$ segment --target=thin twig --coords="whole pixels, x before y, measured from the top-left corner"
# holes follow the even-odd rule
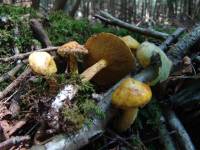
[[[29,74],[30,76],[31,70],[29,67],[26,69],[25,70],[21,75],[16,78],[18,79],[16,79],[2,91],[0,93],[0,100],[1,100],[6,96],[23,81],[28,77]]]
[[[17,61],[15,60],[23,59],[27,57],[32,53],[35,52],[44,51],[48,52],[57,50],[58,47],[49,47],[47,48],[39,49],[31,52],[23,53],[9,57],[4,58],[0,58],[0,62],[8,62],[13,60]]]

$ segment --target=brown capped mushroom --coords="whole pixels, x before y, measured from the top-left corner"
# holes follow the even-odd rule
[[[146,84],[131,78],[128,78],[124,80],[113,93],[112,98],[112,104],[117,107],[123,110],[123,112],[122,116],[115,125],[116,129],[121,132],[127,130],[133,123],[137,116],[138,110],[138,108],[143,106],[148,103],[151,99],[152,95],[151,88]]]
[[[39,75],[43,75],[46,79],[49,84],[49,88],[51,93],[54,94],[56,92],[58,85],[57,86],[57,81],[54,76],[57,71],[57,68],[52,56],[49,53],[45,52],[33,52],[29,57],[29,64],[31,68],[35,73]]]
[[[67,57],[68,58],[67,62],[69,63],[67,63],[69,68],[67,69],[71,72],[75,72],[78,73],[78,69],[77,62],[75,56],[78,54],[87,54],[88,52],[88,50],[82,45],[81,45],[75,41],[70,41],[72,42],[69,42],[63,45],[58,48],[57,53],[63,57]]]
[[[105,86],[107,87],[112,85],[117,81],[119,80],[135,68],[135,59],[131,52],[129,48],[121,38],[110,33],[101,33],[96,35],[89,38],[86,43],[85,46],[88,50],[88,54],[85,60],[85,66],[89,68],[84,71],[81,75],[84,79],[85,80],[90,80],[94,75],[93,81],[97,84],[101,86]]]

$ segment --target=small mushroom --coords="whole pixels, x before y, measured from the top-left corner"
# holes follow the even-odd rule
[[[112,98],[112,104],[118,108],[122,109],[123,111],[122,117],[120,117],[120,118],[116,124],[116,129],[121,132],[127,130],[133,123],[137,116],[138,108],[143,106],[148,103],[151,99],[152,95],[151,89],[148,85],[136,80],[131,78],[126,78],[113,93]]]
[[[52,56],[49,53],[45,52],[33,52],[29,57],[29,64],[31,68],[35,73],[39,75],[43,75],[46,79],[49,84],[49,88],[51,93],[54,94],[56,92],[58,85],[57,86],[57,81],[54,76],[57,71],[57,68]]]
[[[125,36],[121,37],[121,38],[131,50],[133,54],[135,54],[137,49],[140,45],[140,43],[132,37],[129,35]]]
[[[119,37],[114,35],[110,33],[101,33],[96,35],[89,38],[86,43],[85,46],[88,50],[88,54],[85,60],[85,65],[87,69],[80,75],[85,78],[83,79],[88,81],[88,80],[92,79],[96,84],[104,87],[108,87],[112,85],[126,75],[135,68],[135,58],[132,54],[128,46]]]
[[[58,48],[57,53],[63,57],[67,57],[68,58],[67,62],[69,63],[67,63],[69,68],[67,68],[70,72],[74,72],[78,73],[78,67],[76,59],[76,55],[79,54],[87,54],[88,52],[88,50],[82,45],[81,45],[75,41],[70,41],[72,42],[69,42],[63,45]]]

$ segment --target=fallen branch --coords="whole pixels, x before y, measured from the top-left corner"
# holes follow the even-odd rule
[[[162,117],[161,115],[160,120],[160,124],[158,130],[160,137],[161,143],[164,145],[165,149],[166,150],[176,150],[176,148],[173,141],[172,142],[171,136],[170,136],[166,126],[166,121],[163,115]]]
[[[43,49],[44,47],[48,47],[52,46],[52,44],[47,35],[41,23],[36,19],[31,19],[30,22],[30,26],[33,32],[34,37],[39,41],[41,42]]]
[[[180,121],[177,117],[175,113],[172,111],[168,109],[166,110],[165,111],[166,114],[165,115],[171,128],[176,131],[177,139],[180,144],[184,150],[195,150],[195,148],[187,132],[184,127]]]
[[[23,59],[27,57],[32,53],[34,52],[26,52],[28,53],[23,53],[9,57],[4,58],[0,58],[0,62],[7,62],[15,60],[14,61],[21,59]],[[58,47],[49,47],[47,48],[40,49],[33,51],[35,52],[44,51],[49,52],[54,51],[58,49]]]
[[[30,140],[30,137],[28,136],[15,136],[17,137],[13,137],[1,143],[0,144],[0,149],[10,149],[11,147],[26,141]]]
[[[200,42],[200,25],[198,26],[191,31],[191,32],[184,36],[182,40],[178,41],[178,43],[176,43],[175,47],[168,52],[168,55],[170,59],[173,63],[174,64],[173,66],[173,70],[178,70],[179,66],[180,68],[180,63],[182,62],[182,58],[189,52],[190,48],[191,48],[196,44],[199,42]]]
[[[6,73],[1,76],[0,77],[0,83],[9,79],[15,78],[14,77],[14,75],[23,67],[23,63],[18,63],[15,67],[8,72]]]
[[[145,35],[160,39],[166,39],[168,36],[168,34],[153,30],[146,29],[135,26],[122,21],[114,17],[108,13],[103,11],[100,11],[100,15],[95,15],[94,17],[98,18],[99,19],[102,21],[106,22],[107,24],[119,26],[120,27],[125,28],[131,31],[139,33]]]
[[[65,149],[76,150],[87,144],[89,144],[88,143],[92,137],[98,134],[103,132],[105,127],[107,123],[116,113],[116,109],[113,109],[111,105],[111,99],[113,91],[118,87],[121,82],[120,82],[115,85],[107,92],[102,100],[98,104],[102,111],[105,112],[105,118],[103,119],[99,119],[95,118],[93,121],[93,123],[92,127],[88,128],[89,127],[85,125],[82,129],[76,132],[76,134],[67,136],[68,135],[60,135],[53,138],[52,141],[49,142],[41,146],[33,146],[33,149],[39,149],[37,150],[44,149],[54,149]],[[134,79],[139,80],[143,82],[152,81],[150,80],[155,79],[156,75],[156,74],[153,67],[149,67],[142,71],[138,74],[133,77]],[[173,37],[176,39],[180,36],[178,35],[177,35]],[[165,46],[163,46],[164,50],[167,46],[165,43]]]
[[[2,91],[0,93],[0,100],[1,100],[15,88],[28,77],[29,74],[30,76],[31,70],[32,69],[29,68],[25,69],[25,70],[21,75],[16,78],[18,79],[16,79]]]

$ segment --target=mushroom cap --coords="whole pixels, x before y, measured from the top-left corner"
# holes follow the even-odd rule
[[[120,38],[127,44],[127,46],[131,49],[132,53],[135,53],[136,49],[139,47],[140,43],[132,37],[129,35],[125,36]]]
[[[82,45],[81,45],[75,41],[70,41],[72,42],[69,42],[63,45],[58,48],[57,53],[63,57],[66,57],[68,55],[83,54],[87,54],[88,52],[88,50]]]
[[[112,104],[119,108],[123,109],[139,107],[143,106],[148,103],[151,99],[152,95],[151,89],[148,85],[136,80],[131,78],[126,78],[128,79],[125,79],[113,93],[112,98]]]
[[[132,54],[131,51],[127,45],[119,37],[114,35],[115,34],[107,33],[100,33],[89,38],[86,43],[85,46],[88,50],[88,54],[85,60],[85,67],[88,67],[87,68],[91,66],[100,60],[103,59],[108,63],[108,66],[101,70],[100,72],[96,74],[92,80],[98,85],[101,86],[105,86],[105,87],[113,85],[114,83],[122,78],[135,68],[135,58]]]
[[[52,56],[49,53],[45,52],[33,52],[29,57],[29,64],[32,70],[36,73],[42,75],[49,76],[57,72],[57,68]]]

